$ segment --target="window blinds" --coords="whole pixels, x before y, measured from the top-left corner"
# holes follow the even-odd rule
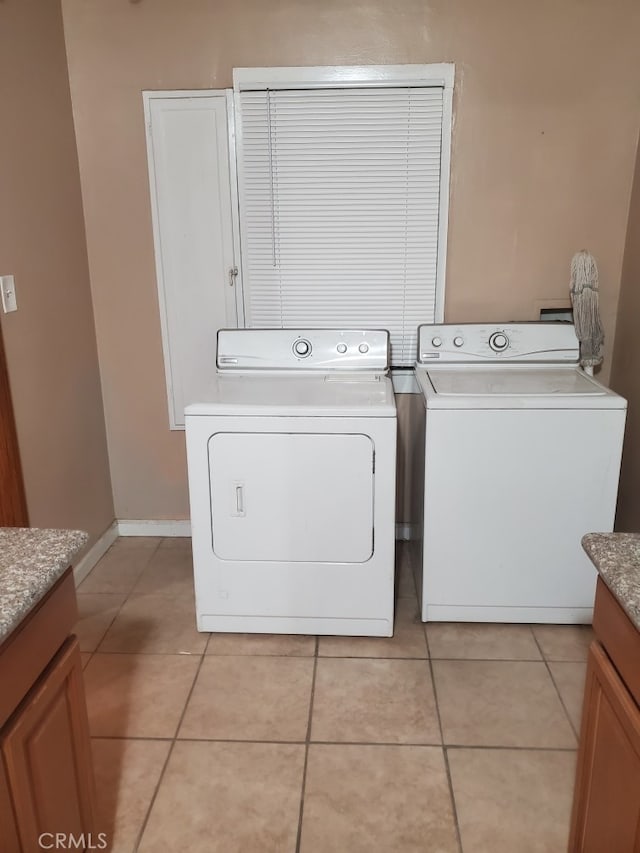
[[[390,331],[393,365],[409,365],[415,362],[417,325],[435,320],[443,98],[443,87],[329,88],[241,91],[241,143],[239,151],[239,182],[246,326],[254,327],[323,327],[382,328]]]

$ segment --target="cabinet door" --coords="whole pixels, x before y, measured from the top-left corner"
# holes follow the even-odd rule
[[[94,786],[87,715],[82,679],[81,661],[77,639],[73,637],[68,640],[42,676],[38,683],[3,731],[0,746],[22,849],[28,851],[41,849],[38,840],[42,833],[71,833],[77,839],[83,836],[87,845],[94,828]]]
[[[589,653],[585,699],[569,850],[573,853],[602,853],[606,851],[625,853],[638,853],[640,849],[640,712],[601,646],[594,642]]]
[[[158,290],[171,429],[184,428],[184,406],[198,399],[215,375],[216,351],[216,333],[219,328],[238,326],[238,308],[233,229],[232,181],[228,137],[227,95],[224,90],[175,93],[147,92],[145,98],[147,125],[147,142]]]
[[[0,853],[21,853],[21,851],[15,819],[12,802],[5,770],[0,760]]]

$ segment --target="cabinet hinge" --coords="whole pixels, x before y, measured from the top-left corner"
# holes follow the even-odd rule
[[[238,268],[236,266],[229,268],[229,287],[234,287],[238,273]]]

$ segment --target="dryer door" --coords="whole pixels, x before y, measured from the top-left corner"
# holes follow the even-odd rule
[[[213,550],[220,559],[242,561],[357,563],[367,561],[373,553],[374,448],[370,437],[360,434],[248,433],[217,433],[209,439],[209,466],[212,512]]]

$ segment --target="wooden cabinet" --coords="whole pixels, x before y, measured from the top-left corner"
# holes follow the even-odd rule
[[[81,660],[77,638],[68,636],[70,629],[68,623],[65,627],[66,639],[54,649],[54,654],[27,694],[13,711],[0,730],[0,853],[28,853],[54,847],[56,834],[63,834],[65,842],[56,846],[79,850],[89,849],[89,845],[97,840],[95,833],[93,779],[88,724],[82,677]],[[12,648],[0,647],[0,677],[11,673],[3,669],[3,649],[14,668],[20,661],[20,646],[25,653],[33,649],[33,643],[42,640],[42,636],[32,636],[27,622],[13,639]],[[70,614],[67,597],[73,586],[59,583],[31,619],[42,626],[45,608],[55,608],[52,615]],[[56,629],[50,638],[57,644],[59,620],[51,619]],[[29,661],[25,657],[23,666],[28,667]]]
[[[622,609],[600,580],[598,588],[594,618],[596,637],[589,651],[581,733],[569,850],[573,853],[640,853],[640,702],[635,690],[640,671],[640,636]]]

